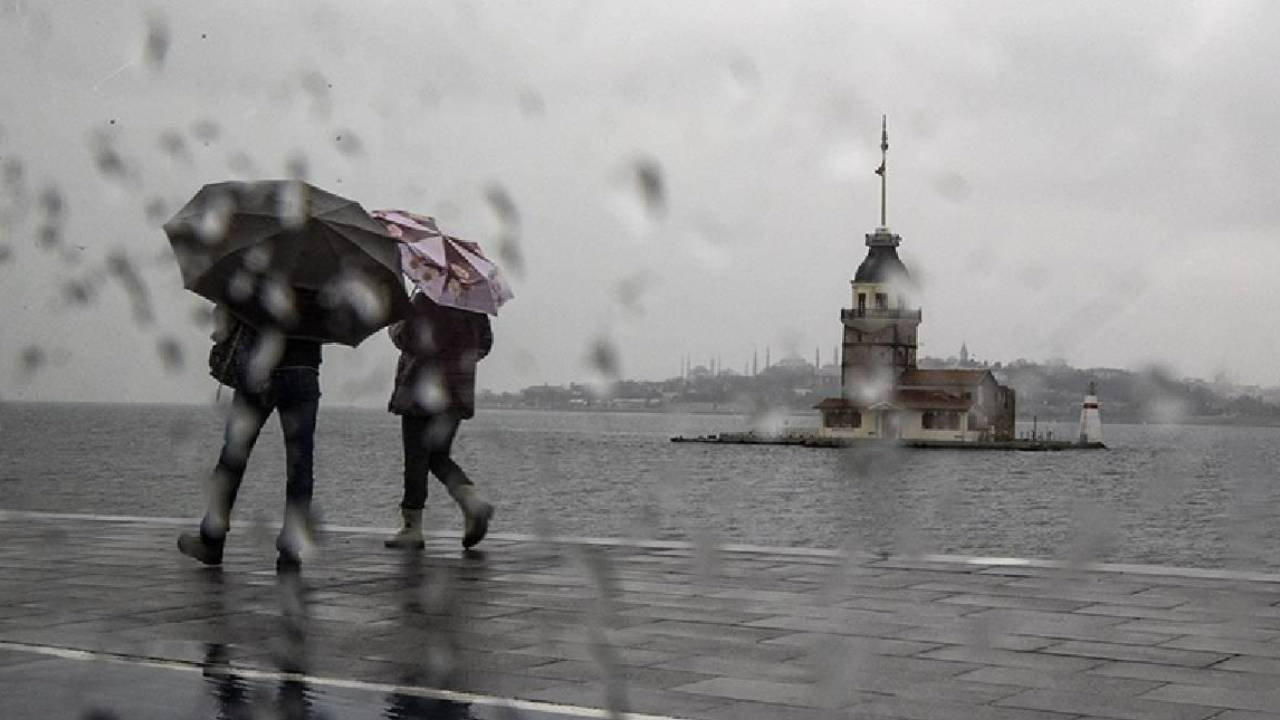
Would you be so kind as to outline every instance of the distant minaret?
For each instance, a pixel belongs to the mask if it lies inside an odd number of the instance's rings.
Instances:
[[[1093,443],[1101,443],[1103,439],[1101,422],[1095,382],[1090,382],[1083,404],[1080,418],[1079,437],[1080,444]]]
[[[959,360],[961,367],[967,367],[969,362],[969,353],[966,343],[963,342],[959,354]]]
[[[766,345],[766,353],[765,368],[767,369],[771,366],[770,351],[770,347]]]
[[[821,367],[820,360],[820,348],[816,347],[815,346],[814,366],[816,372]]]
[[[753,352],[751,368],[751,375],[753,376],[758,375],[758,350],[753,348]]]

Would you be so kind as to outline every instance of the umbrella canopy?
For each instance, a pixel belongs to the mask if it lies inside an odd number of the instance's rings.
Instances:
[[[250,325],[260,329],[275,329],[288,336],[354,346],[407,311],[407,298],[400,276],[399,243],[355,202],[299,181],[276,180],[255,182],[225,182],[206,185],[164,225],[187,289],[224,306]]]
[[[438,304],[495,316],[500,306],[514,296],[496,264],[485,255],[478,244],[442,233],[432,217],[401,210],[373,210],[372,216],[382,222],[388,233],[400,240],[399,255],[401,269],[417,288]]]

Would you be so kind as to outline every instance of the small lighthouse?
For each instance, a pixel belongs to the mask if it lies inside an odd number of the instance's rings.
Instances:
[[[1082,405],[1079,427],[1079,443],[1083,445],[1091,443],[1102,443],[1103,439],[1101,422],[1096,387],[1095,383],[1091,382],[1088,387],[1086,396]]]

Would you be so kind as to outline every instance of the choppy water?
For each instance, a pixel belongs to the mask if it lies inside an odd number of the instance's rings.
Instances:
[[[550,412],[482,410],[476,419],[465,423],[457,441],[457,459],[499,508],[495,531],[552,532],[591,536],[655,537],[781,545],[1109,560],[1210,567],[1280,568],[1279,430],[1272,428],[1107,425],[1108,452],[1038,453],[724,446],[670,443],[669,436],[744,429],[744,420],[729,416]],[[202,482],[219,449],[223,408],[190,406],[0,404],[0,508],[195,517],[202,511]],[[401,461],[398,420],[382,411],[322,406],[317,442],[317,505],[329,523],[391,526],[397,520]],[[251,462],[236,517],[277,516],[283,503],[283,452],[275,419],[267,427]],[[428,526],[456,530],[461,521],[441,487],[432,481]]]

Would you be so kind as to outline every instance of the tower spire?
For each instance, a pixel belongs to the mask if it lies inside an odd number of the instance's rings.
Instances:
[[[882,140],[880,145],[882,152],[882,162],[875,172],[880,176],[881,182],[881,203],[880,228],[887,228],[886,211],[886,168],[888,144],[887,127],[887,115],[882,115]]]

